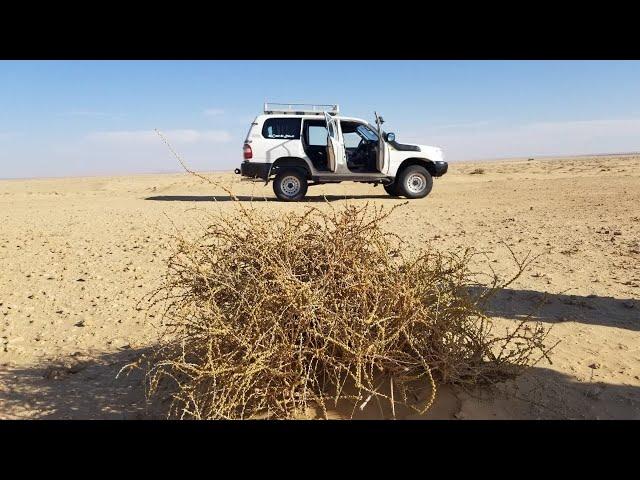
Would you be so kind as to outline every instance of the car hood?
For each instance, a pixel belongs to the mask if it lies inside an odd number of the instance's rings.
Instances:
[[[416,144],[406,144],[409,145],[414,145],[420,148],[420,153],[427,158],[433,161],[444,161],[444,156],[443,152],[441,148],[435,146]]]

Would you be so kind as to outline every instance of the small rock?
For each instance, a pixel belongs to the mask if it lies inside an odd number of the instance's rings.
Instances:
[[[594,387],[590,389],[585,393],[586,396],[595,400],[600,398],[601,393],[602,395],[603,389],[598,387]]]
[[[79,282],[85,282],[85,279],[81,278],[80,278],[75,281]]]
[[[615,231],[614,230],[613,235],[619,236],[617,235],[621,235],[621,231]]]
[[[78,362],[68,367],[67,371],[70,373],[74,374],[79,372],[87,368],[88,367],[88,363],[84,362]]]
[[[79,327],[84,327],[85,325],[85,321],[83,320],[82,320],[78,321],[78,322],[74,324],[74,326]]]
[[[590,363],[589,368],[594,369],[599,369],[601,367],[600,363],[596,362],[595,362],[591,364]]]
[[[107,341],[107,344],[117,348],[120,349],[129,349],[131,348],[130,343],[123,339],[115,339],[113,340]]]
[[[48,369],[44,373],[43,377],[50,380],[57,380],[65,376],[67,373],[66,369],[58,367],[52,367]]]

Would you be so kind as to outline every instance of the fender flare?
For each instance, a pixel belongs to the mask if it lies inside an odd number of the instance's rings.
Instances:
[[[280,157],[274,161],[271,165],[267,178],[268,179],[278,170],[282,168],[293,168],[298,169],[303,171],[307,178],[311,178],[312,172],[309,166],[306,161],[302,158],[298,157]]]
[[[396,178],[401,171],[408,167],[412,165],[419,165],[424,167],[432,176],[436,176],[436,170],[435,163],[431,160],[427,158],[423,157],[413,157],[404,159],[398,168],[396,174]]]

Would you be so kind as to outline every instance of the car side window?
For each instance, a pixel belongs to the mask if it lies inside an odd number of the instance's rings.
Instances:
[[[357,148],[362,140],[362,138],[359,134],[355,132],[351,132],[345,133],[343,131],[344,144],[346,148]]]
[[[264,123],[262,131],[263,137],[269,139],[284,139],[288,140],[300,138],[301,122],[301,118],[269,118]]]
[[[328,134],[326,126],[312,125],[308,125],[308,144],[311,146],[326,146]]]

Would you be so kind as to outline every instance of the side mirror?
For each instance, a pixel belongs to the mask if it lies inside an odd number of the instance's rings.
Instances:
[[[395,140],[395,134],[390,132],[386,134],[385,139],[388,142],[394,142]]]

